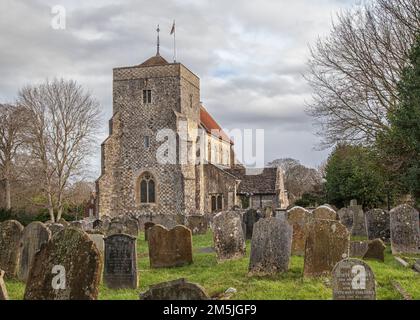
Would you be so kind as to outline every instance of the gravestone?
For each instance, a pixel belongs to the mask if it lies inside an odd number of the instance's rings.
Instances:
[[[104,239],[104,235],[103,234],[95,233],[88,233],[89,238],[93,241],[101,255],[103,257],[105,249]]]
[[[206,234],[208,229],[208,224],[207,217],[203,215],[188,215],[190,216],[186,216],[186,220],[185,224],[191,231],[193,235],[200,234]]]
[[[52,237],[56,234],[61,231],[65,228],[62,224],[56,223],[52,223],[47,226],[51,233],[51,237]]]
[[[221,212],[215,215],[213,219],[213,239],[218,262],[225,260],[240,258],[245,255],[246,248],[245,239],[242,227],[242,216],[236,211],[224,211],[226,212]]]
[[[293,255],[304,255],[305,248],[306,234],[306,226],[310,221],[311,213],[307,210],[301,207],[297,206],[290,209],[287,213],[287,220],[293,228],[292,246],[291,253]]]
[[[144,225],[145,241],[148,241],[150,228],[151,228],[156,224],[152,222],[146,222]]]
[[[103,276],[106,286],[112,289],[120,289],[129,288],[136,289],[138,284],[137,273],[137,267],[136,238],[125,234],[115,234],[105,238],[104,276]]]
[[[8,220],[0,223],[0,269],[5,271],[5,278],[15,278],[17,275],[19,263],[20,243],[24,228],[18,221],[14,220]]]
[[[94,230],[102,230],[103,226],[104,226],[104,222],[102,220],[98,219],[94,221],[92,226]]]
[[[351,230],[351,236],[354,237],[362,237],[367,239],[367,229],[366,225],[365,216],[362,206],[355,205],[357,206],[353,206],[349,207],[353,214],[353,222]]]
[[[420,273],[420,259],[417,259],[414,264],[413,269],[418,272]]]
[[[340,222],[347,227],[348,230],[351,230],[353,225],[353,213],[351,209],[346,207],[344,207],[339,210],[338,211],[337,213],[339,217]]]
[[[369,242],[367,241],[350,241],[350,257],[355,258],[361,258],[364,256],[368,249],[368,246]]]
[[[259,220],[254,226],[254,232],[252,237],[249,270],[250,274],[270,274],[287,271],[288,269],[291,252],[293,228],[287,221],[281,221],[275,218],[265,218]]]
[[[170,230],[161,225],[154,225],[149,231],[148,240],[150,267],[154,268],[177,267],[187,265],[193,263],[192,254],[192,237],[191,230],[181,224]]]
[[[9,300],[9,298],[6,286],[4,280],[4,276],[5,272],[2,270],[0,270],[0,301]]]
[[[373,239],[375,240],[370,240],[368,243],[368,248],[365,254],[364,253],[363,259],[373,259],[378,260],[384,262],[384,252],[386,248],[386,246],[382,240],[380,239]]]
[[[323,220],[315,219],[307,226],[307,235],[305,248],[304,265],[304,276],[320,276],[329,275],[336,263],[342,259],[347,257],[349,249],[349,233],[346,227],[338,221],[328,220]]]
[[[109,236],[115,234],[126,234],[130,235],[134,237],[137,237],[139,232],[138,221],[128,217],[116,217],[110,222],[109,227],[107,231],[107,235]]]
[[[366,212],[366,222],[369,240],[380,238],[384,241],[389,241],[390,237],[390,221],[389,214],[387,211],[380,209],[373,209]]]
[[[313,219],[320,219],[333,220],[337,220],[337,214],[330,206],[326,205],[322,205],[313,210],[312,215]]]
[[[23,232],[20,249],[20,260],[18,272],[18,276],[19,280],[26,282],[33,259],[36,253],[40,250],[41,246],[49,241],[51,237],[51,231],[42,223],[37,221],[31,223],[25,227]]]
[[[144,293],[140,294],[140,299],[143,300],[209,300],[210,298],[205,291],[200,285],[186,281],[185,279],[179,279],[171,281],[165,282],[150,286],[149,290]]]
[[[256,222],[261,218],[260,214],[254,209],[248,209],[243,215],[244,231],[246,240],[247,239],[252,239],[253,227]]]
[[[376,300],[375,278],[374,274],[369,265],[361,260],[355,259],[344,259],[337,263],[332,272],[333,300]]]
[[[390,223],[391,243],[392,253],[397,254],[402,253],[415,254],[419,253],[420,238],[419,223],[419,212],[409,205],[404,204],[395,208],[390,211]]]
[[[86,233],[76,228],[69,227],[58,233],[36,253],[28,277],[24,298],[26,300],[96,300],[99,292],[99,284],[101,276],[101,259],[100,254],[93,241],[91,241]]]

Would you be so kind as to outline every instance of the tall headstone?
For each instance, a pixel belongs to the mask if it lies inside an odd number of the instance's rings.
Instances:
[[[390,223],[391,243],[392,253],[397,254],[402,253],[415,254],[419,253],[420,238],[419,223],[419,212],[409,205],[404,204],[395,208],[390,211]]]
[[[337,220],[337,213],[329,206],[327,205],[323,205],[318,207],[312,212],[312,216],[315,220],[316,219]]]
[[[356,205],[354,206],[350,206],[349,208],[353,214],[353,222],[351,232],[351,236],[356,237],[362,237],[367,239],[367,228],[365,219],[365,215],[362,206]]]
[[[249,268],[249,272],[252,274],[270,274],[288,271],[291,252],[293,228],[287,221],[281,221],[275,218],[266,218],[264,219],[260,219],[254,226],[254,230],[251,243],[251,248]]]
[[[106,237],[105,239],[104,275],[103,276],[106,286],[112,289],[120,289],[129,288],[136,289],[138,285],[137,270],[136,238],[125,234],[116,234]]]
[[[205,291],[200,285],[186,281],[186,280],[182,278],[175,280],[161,283],[150,286],[149,290],[139,296],[141,300],[209,300],[210,298]]]
[[[177,267],[187,265],[193,263],[192,254],[192,237],[191,230],[184,226],[179,225],[170,230],[161,225],[154,225],[149,231],[149,236],[148,240],[150,264],[151,268]]]
[[[145,237],[145,241],[148,241],[150,228],[151,228],[156,224],[153,222],[149,222],[151,221],[144,223],[144,231]]]
[[[293,228],[292,246],[291,253],[293,255],[304,255],[306,238],[306,226],[310,221],[311,213],[307,210],[301,207],[296,206],[291,209],[287,212],[287,220]]]
[[[24,298],[26,300],[96,300],[99,292],[99,286],[101,275],[101,259],[100,254],[93,241],[91,241],[86,233],[73,227],[69,227],[58,233],[36,253],[28,277]]]
[[[5,272],[2,270],[0,270],[0,301],[7,300],[9,300],[9,298],[6,286],[4,280],[4,276]]]
[[[389,241],[390,237],[390,217],[388,212],[384,210],[380,209],[373,209],[366,212],[366,220],[368,235],[369,240],[380,238],[384,241]]]
[[[249,209],[243,214],[243,218],[245,237],[247,239],[252,239],[253,229],[254,224],[261,218],[260,214],[254,209]]]
[[[20,250],[19,249],[24,227],[16,220],[8,220],[0,223],[0,269],[5,271],[5,278],[16,278],[19,264],[20,255],[19,257]]]
[[[188,215],[190,216],[186,216],[186,219],[185,224],[191,231],[193,235],[200,234],[206,234],[208,229],[208,221],[206,216],[202,215]]]
[[[224,211],[226,212],[221,212],[214,216],[213,221],[213,237],[215,249],[218,261],[240,258],[245,255],[246,248],[245,239],[242,227],[242,218],[240,213],[236,211]]]
[[[326,276],[330,274],[336,263],[342,259],[347,257],[349,249],[349,233],[346,227],[338,221],[328,220],[322,220],[316,219],[308,225],[305,249],[304,266],[304,276]]]
[[[24,228],[23,234],[21,242],[20,253],[20,260],[18,272],[18,278],[22,281],[26,282],[29,273],[30,267],[33,261],[35,254],[40,250],[41,246],[49,241],[51,237],[51,231],[42,223],[37,221],[31,223]]]
[[[374,274],[369,265],[361,260],[355,259],[344,259],[336,264],[332,272],[333,300],[376,300],[375,278]]]
[[[353,225],[353,212],[350,208],[344,207],[337,211],[337,212],[340,222],[347,227],[348,230],[351,230]]]

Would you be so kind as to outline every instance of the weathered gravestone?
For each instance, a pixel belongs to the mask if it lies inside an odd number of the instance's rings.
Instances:
[[[218,261],[219,261],[244,257],[246,249],[245,239],[242,227],[242,216],[236,211],[224,211],[226,212],[221,212],[214,216],[213,221],[213,235],[214,245]]]
[[[384,262],[384,252],[386,248],[386,246],[382,240],[380,239],[373,239],[375,240],[370,240],[368,243],[368,248],[366,252],[363,257],[363,259],[373,259],[378,260]]]
[[[344,259],[337,263],[332,272],[333,300],[376,300],[375,278],[374,274],[369,265],[361,260],[355,259]]]
[[[350,244],[350,257],[357,258],[361,258],[364,256],[368,249],[369,242],[367,241],[351,241]]]
[[[297,206],[290,209],[287,213],[287,220],[293,228],[292,246],[291,253],[293,255],[304,255],[306,238],[306,226],[310,221],[311,213],[307,210],[301,207]]]
[[[353,212],[350,208],[344,207],[339,210],[338,211],[337,213],[339,217],[340,222],[347,227],[348,230],[351,230],[353,225]]]
[[[316,219],[337,220],[337,214],[330,206],[326,205],[323,205],[318,207],[312,212],[312,216],[315,220]]]
[[[4,280],[4,276],[5,272],[2,270],[0,270],[0,301],[5,300],[9,300],[9,298],[6,286]]]
[[[287,221],[281,221],[275,218],[265,218],[259,220],[254,226],[254,232],[252,237],[249,270],[250,274],[271,274],[280,272],[284,272],[288,270],[290,256],[291,252],[293,228]]]
[[[161,225],[156,225],[149,229],[148,243],[150,264],[151,268],[177,267],[187,265],[193,263],[192,254],[192,237],[191,230],[181,225],[179,225],[170,230]]]
[[[387,211],[380,209],[373,209],[366,212],[366,220],[368,235],[369,240],[380,238],[384,241],[388,241],[390,238],[390,221],[389,214]]]
[[[419,253],[420,238],[419,223],[419,212],[410,206],[405,204],[395,208],[390,211],[390,220],[391,242],[392,253],[395,254],[403,253],[414,254]]]
[[[18,278],[22,281],[26,282],[33,259],[36,253],[40,250],[41,246],[49,241],[51,237],[51,232],[43,223],[39,222],[33,222],[24,228],[23,234],[21,242],[20,253],[20,260],[18,272]]]
[[[367,229],[365,219],[365,215],[362,206],[356,205],[355,206],[351,206],[348,208],[352,211],[353,215],[353,222],[351,230],[351,236],[356,237],[362,237],[367,239]]]
[[[107,235],[109,236],[115,234],[127,234],[137,238],[139,231],[138,221],[134,219],[127,217],[116,217],[110,222],[109,227],[107,231]]]
[[[89,237],[94,243],[101,255],[103,257],[105,249],[104,239],[104,235],[103,234],[95,233],[90,233],[89,231],[88,235]]]
[[[144,225],[145,241],[148,241],[150,228],[151,228],[156,224],[152,222],[146,222]]]
[[[17,276],[17,274],[19,263],[20,243],[24,228],[18,221],[14,220],[8,220],[0,223],[0,269],[5,270],[5,278],[13,278]]]
[[[307,226],[307,235],[305,248],[304,267],[304,276],[318,276],[329,275],[336,263],[342,259],[347,257],[349,249],[349,233],[346,227],[338,221],[328,220],[320,220],[316,219]]]
[[[56,234],[61,231],[65,228],[62,224],[56,223],[52,223],[46,226],[48,227],[48,228],[51,232],[51,237],[52,237]]]
[[[209,300],[210,298],[205,291],[199,284],[191,283],[182,278],[176,280],[165,282],[150,286],[149,290],[144,293],[140,294],[140,299],[143,300]]]
[[[137,269],[136,238],[125,234],[116,234],[106,237],[105,239],[104,275],[103,276],[105,284],[112,289],[116,289],[131,288],[136,289],[138,284]]]
[[[414,264],[413,269],[418,272],[420,273],[420,259],[417,259]]]
[[[188,215],[190,216],[186,216],[185,223],[185,224],[191,231],[193,235],[200,234],[206,234],[206,233],[208,229],[208,221],[206,216],[202,215]]]
[[[24,298],[26,300],[96,300],[98,296],[99,288],[101,265],[101,259],[100,254],[94,243],[89,239],[88,235],[84,232],[75,228],[69,227],[58,233],[36,253],[28,277]]]
[[[243,218],[245,237],[247,239],[252,239],[253,229],[254,224],[261,218],[260,214],[254,209],[249,209],[243,214]]]

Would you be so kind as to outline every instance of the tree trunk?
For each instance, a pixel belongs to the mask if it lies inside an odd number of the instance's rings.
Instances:
[[[10,181],[7,177],[5,180],[5,202],[6,210],[10,210],[11,208],[11,188]]]

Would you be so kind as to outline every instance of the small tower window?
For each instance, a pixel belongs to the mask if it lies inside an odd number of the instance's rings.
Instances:
[[[194,107],[193,106],[193,96],[191,93],[189,97],[190,99],[190,108]]]
[[[146,104],[151,103],[152,101],[152,94],[151,90],[143,90],[143,103]]]
[[[140,179],[140,202],[143,203],[155,203],[156,201],[155,182],[152,177],[149,173],[145,173]]]
[[[143,140],[144,144],[144,148],[147,149],[150,147],[150,137],[148,136],[144,136],[144,142]]]

